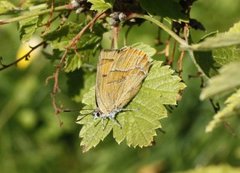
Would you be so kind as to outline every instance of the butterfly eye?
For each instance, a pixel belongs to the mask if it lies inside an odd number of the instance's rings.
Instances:
[[[94,118],[98,118],[102,115],[101,114],[99,110],[95,110],[93,113]]]

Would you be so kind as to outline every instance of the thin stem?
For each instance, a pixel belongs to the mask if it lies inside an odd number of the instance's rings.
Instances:
[[[105,12],[101,12],[103,13],[96,14],[94,18],[86,25],[82,28],[82,29],[70,42],[66,47],[63,55],[59,63],[56,67],[55,71],[52,76],[51,76],[46,79],[46,83],[48,83],[49,80],[52,79],[54,80],[54,85],[52,91],[52,104],[54,108],[55,112],[55,114],[58,114],[63,111],[62,107],[58,107],[57,103],[56,102],[56,98],[55,100],[56,95],[59,91],[60,90],[59,85],[59,80],[58,82],[60,70],[62,69],[62,65],[63,66],[67,56],[68,51],[71,49],[77,49],[77,44],[79,40],[80,40],[82,36],[86,31],[88,29],[92,29],[93,26],[96,21],[100,18],[105,16],[106,15]]]
[[[154,18],[148,15],[144,15],[134,14],[129,17],[134,18],[141,18],[149,21],[155,24],[161,28],[165,31],[179,43],[182,45],[188,45],[187,42],[180,37],[170,29],[162,23],[157,20]]]
[[[13,18],[2,20],[0,20],[0,25],[7,24],[20,21],[31,17],[38,16],[45,14],[51,13],[52,12],[52,8],[44,10],[41,11],[38,11],[34,13],[35,12],[29,12],[24,15]],[[72,9],[68,6],[70,5],[64,5],[62,6],[61,6],[54,8],[54,12],[60,11]]]
[[[110,46],[114,49],[118,49],[118,40],[119,30],[119,26],[115,26],[117,27],[113,27],[112,32],[112,46]]]
[[[127,29],[126,33],[125,31],[124,40],[124,46],[128,45],[127,44],[127,41],[129,33],[132,28],[130,25]]]
[[[20,58],[13,62],[9,64],[4,64],[2,63],[2,59],[0,60],[0,64],[2,67],[0,68],[0,72],[1,71],[9,67],[14,65],[23,60],[30,57],[30,54],[36,49],[41,46],[45,45],[46,43],[47,42],[43,41],[41,42],[35,46],[30,48],[32,49],[29,51],[24,55]]]
[[[194,55],[193,51],[191,50],[187,50],[187,52],[188,52],[191,59],[194,64],[198,70],[201,74],[201,76],[205,78],[207,80],[209,80],[209,78],[202,69],[196,61]]]
[[[128,17],[131,18],[141,18],[149,21],[155,24],[161,28],[165,31],[178,42],[181,46],[186,47],[184,46],[188,47],[189,45],[185,40],[180,37],[170,29],[162,23],[157,20],[154,18],[148,15],[142,15],[136,14],[132,14],[132,15]],[[189,54],[192,61],[196,67],[197,69],[206,80],[210,79],[209,78],[204,72],[202,69],[198,64],[195,59],[194,54],[192,50],[187,50],[187,51]]]

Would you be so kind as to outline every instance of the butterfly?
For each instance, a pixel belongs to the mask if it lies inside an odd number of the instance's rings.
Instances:
[[[94,118],[110,119],[114,120],[116,116],[119,112],[123,111],[125,106],[133,99],[140,89],[143,81],[147,75],[151,65],[150,57],[143,51],[136,48],[129,47],[125,47],[118,50],[103,50],[101,51],[97,68],[96,84],[95,89],[96,104],[97,106],[93,113]]]

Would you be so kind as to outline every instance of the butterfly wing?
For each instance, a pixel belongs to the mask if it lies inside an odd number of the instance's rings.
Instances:
[[[116,53],[115,51],[101,51],[97,68],[96,85],[96,95],[97,105],[101,112],[104,113],[110,113],[113,108],[113,107],[109,105],[113,105],[113,99],[109,99],[112,97],[107,91],[112,88],[110,87],[112,86],[107,85],[107,83],[110,71],[114,62],[114,58]]]
[[[101,52],[97,75],[97,84],[96,89],[97,103],[100,110],[104,113],[109,113],[115,109],[119,109],[123,107],[136,95],[140,88],[143,80],[146,76],[149,70],[150,66],[150,62],[149,58],[143,51],[133,48],[123,48],[125,49],[110,51],[103,51]]]

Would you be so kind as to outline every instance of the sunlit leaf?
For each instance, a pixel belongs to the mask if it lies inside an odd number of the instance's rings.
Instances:
[[[76,54],[72,56],[71,56],[68,58],[67,59],[65,67],[64,66],[65,72],[71,72],[75,70],[80,68],[82,64],[81,56],[77,54]]]
[[[152,47],[148,45],[141,42],[137,42],[139,43],[136,43],[130,46],[138,49],[139,49],[143,51],[150,57],[151,57],[156,54],[156,49],[155,49]]]
[[[234,26],[230,28],[228,32],[222,33],[220,33],[215,36],[206,38],[205,40],[197,44],[195,44],[185,47],[181,47],[184,49],[191,49],[197,51],[204,51],[213,50],[212,52],[212,56],[215,61],[220,65],[228,64],[229,63],[238,60],[240,60],[240,22],[236,23]]]
[[[239,73],[240,75],[240,63],[238,62],[234,62],[236,63],[233,63],[223,66],[219,71],[220,74],[210,79],[208,84],[206,88],[204,88],[200,96],[200,97],[202,100],[207,98],[212,97],[217,95],[220,96],[225,93],[228,92],[230,92],[237,87],[240,86]]]
[[[213,49],[226,47],[240,44],[240,38],[239,40],[240,35],[240,31],[239,33],[233,33],[229,32],[227,33],[222,33],[218,34],[215,36],[206,38],[205,40],[197,44],[194,44],[190,46],[184,47],[182,46],[183,49],[190,49],[196,51],[204,51],[211,50]]]
[[[142,147],[151,145],[151,142],[153,142],[153,137],[156,136],[156,129],[161,128],[161,124],[159,120],[167,116],[167,111],[164,105],[175,105],[179,94],[178,94],[180,90],[184,89],[185,85],[179,81],[182,80],[178,77],[173,75],[173,70],[169,70],[169,66],[161,66],[162,62],[155,61],[153,65],[139,92],[135,98],[127,105],[126,109],[130,109],[130,111],[123,111],[118,114],[116,118],[119,123],[121,124],[122,128],[113,120],[104,120],[94,119],[92,115],[88,115],[84,117],[83,115],[79,116],[79,120],[78,123],[83,124],[82,130],[80,132],[80,137],[83,138],[81,144],[84,148],[84,152],[95,146],[108,135],[112,129],[113,131],[113,135],[117,142],[120,143],[126,139],[127,145],[135,147],[137,146]],[[84,95],[83,104],[84,102],[87,106],[83,108],[87,110],[81,112],[81,114],[90,114],[96,107],[95,100],[94,87],[89,92]]]
[[[31,39],[37,28],[38,16],[34,16],[36,17],[31,17],[24,20],[21,20],[19,23],[20,32],[20,36],[21,40],[25,42]]]
[[[153,142],[153,137],[156,136],[156,129],[161,128],[161,124],[159,120],[167,116],[167,111],[164,105],[175,105],[177,100],[178,94],[180,90],[184,89],[185,85],[180,82],[180,78],[176,76],[172,75],[173,71],[169,69],[169,66],[162,66],[160,62],[154,62],[153,66],[147,77],[144,82],[140,91],[137,96],[133,99],[127,107],[127,109],[132,109],[132,111],[128,111],[121,113],[117,118],[121,125],[122,123],[122,129],[115,125],[113,129],[113,134],[115,139],[119,143],[126,139],[127,144],[134,147],[139,146],[139,147],[148,146]]]
[[[216,114],[214,116],[212,121],[210,121],[206,128],[206,132],[210,132],[215,128],[217,124],[221,122],[225,119],[232,116],[236,115],[240,115],[240,101],[239,103],[240,97],[240,89],[238,89],[238,91],[230,96],[225,102],[225,104],[226,106],[220,111]]]
[[[100,12],[105,11],[108,9],[112,8],[112,5],[111,4],[106,2],[103,0],[87,0],[92,3],[91,10],[95,10]]]
[[[240,47],[239,45],[237,46],[233,46],[225,48],[221,48],[219,49],[213,50],[213,57],[216,62],[220,65],[224,65],[229,63],[232,62],[239,60],[240,60]],[[239,37],[240,39],[240,33],[238,38],[240,41]]]
[[[85,25],[84,23],[80,23],[80,24],[72,22],[67,22],[62,26],[60,27],[56,30],[48,32],[44,35],[44,37],[51,45],[54,49],[65,50],[66,46],[70,45],[69,44],[72,40],[81,30]],[[95,24],[92,32],[88,31],[87,30],[81,38],[77,43],[77,47],[78,47],[83,50],[92,48],[91,49],[98,45],[100,43],[102,34],[104,31],[104,30],[101,25]]]
[[[2,0],[1,2],[0,0],[0,14],[3,14],[15,9],[17,8],[11,3],[12,2]]]

